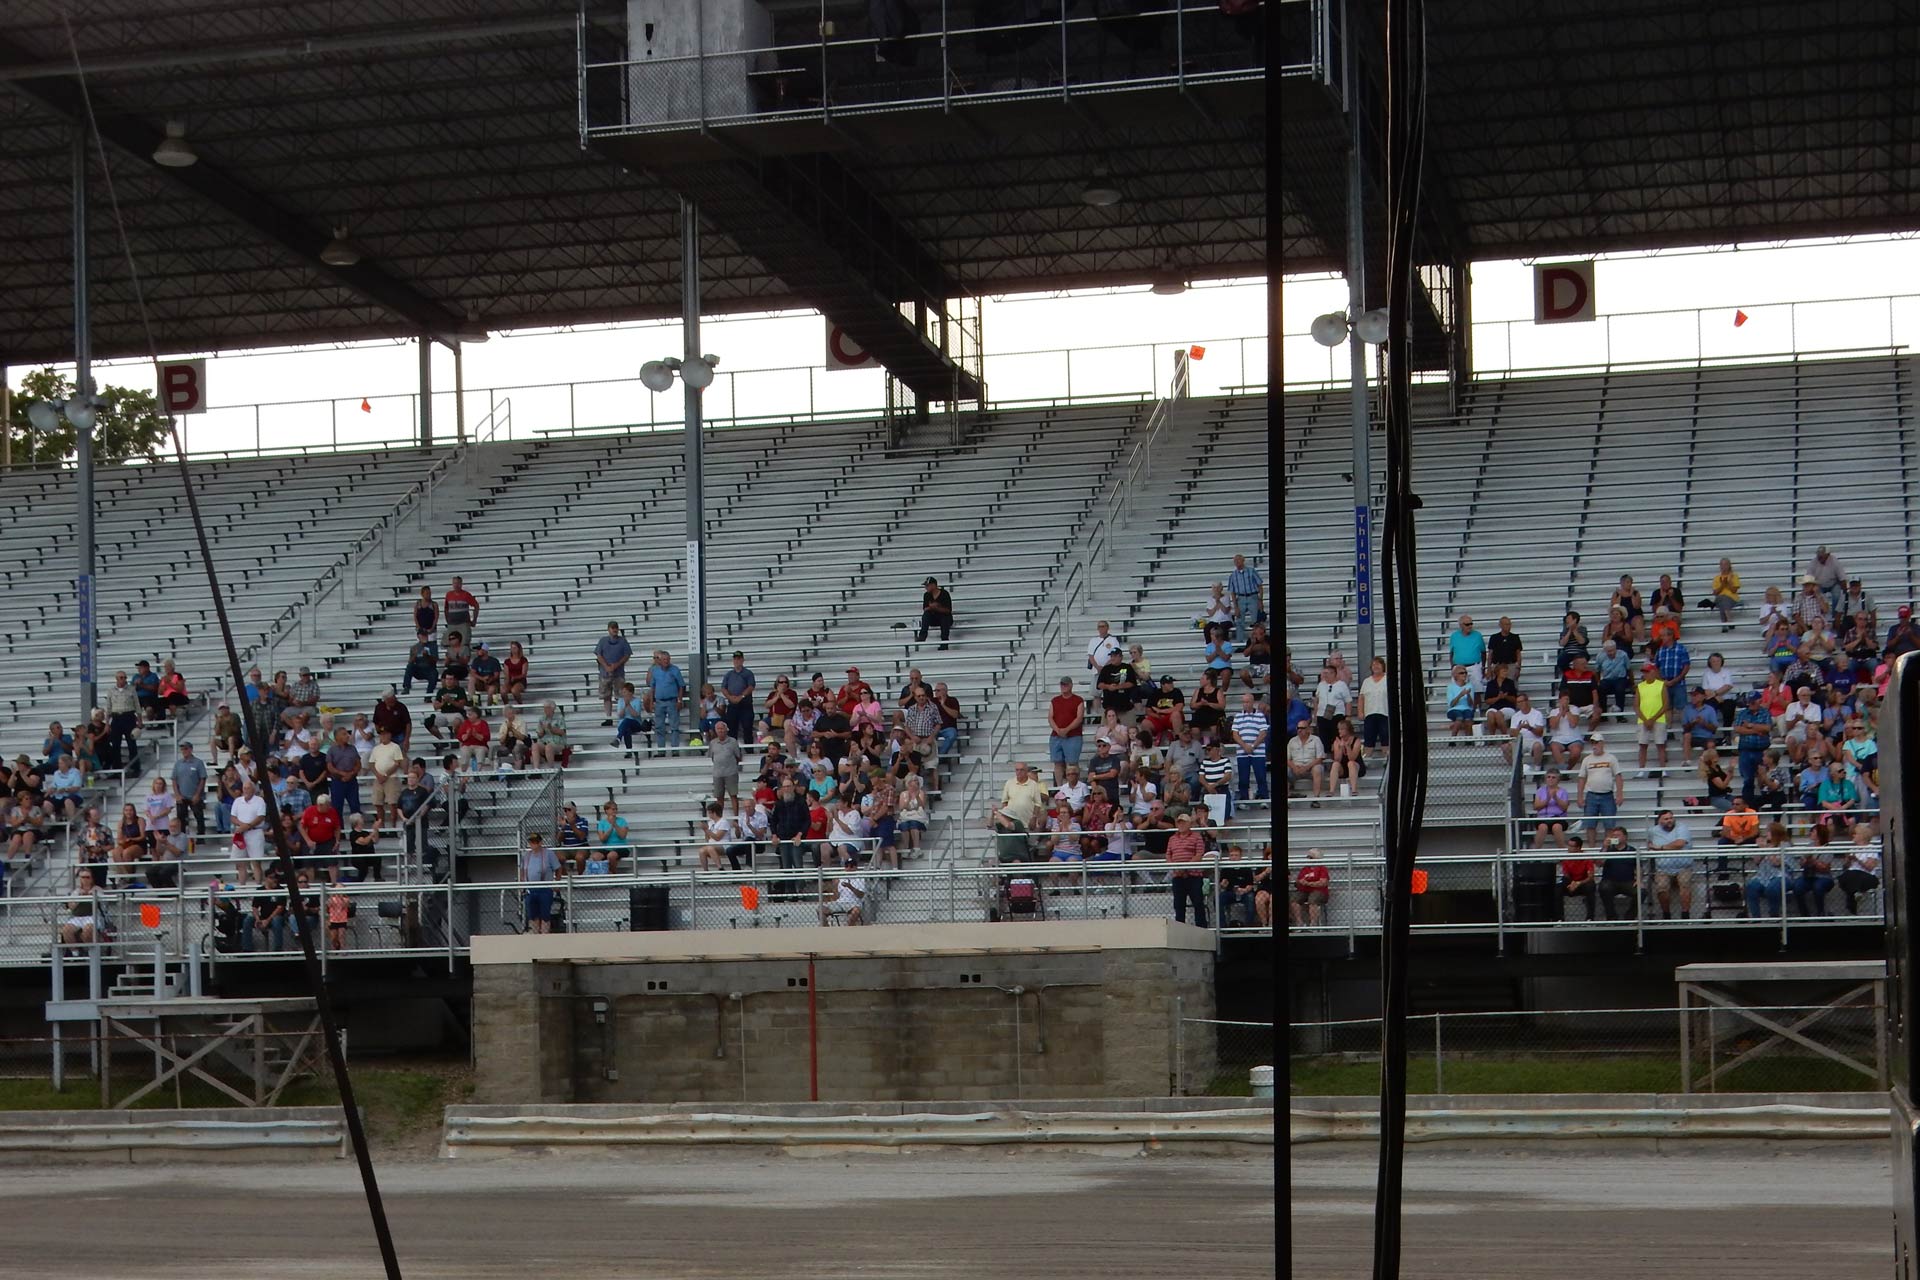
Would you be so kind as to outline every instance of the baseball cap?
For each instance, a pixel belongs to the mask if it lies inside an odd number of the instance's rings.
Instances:
[[[1803,574],[1800,580],[1802,585],[1816,584],[1817,580],[1812,574]]]
[[[223,701],[217,704],[217,710],[230,710],[229,703]]]
[[[1605,736],[1600,733],[1589,734],[1589,741],[1595,744],[1599,744],[1604,745],[1606,741]]]
[[[1750,702],[1759,701],[1763,699],[1764,695],[1762,690],[1757,689],[1753,689],[1748,691],[1745,699]]]
[[[850,666],[845,670],[849,674],[857,675],[860,673],[858,666]]]
[[[924,581],[923,585],[934,585],[937,583],[937,579],[932,576],[928,576]]]
[[[475,642],[475,649],[485,650],[488,646],[485,642]]]
[[[1657,673],[1658,669],[1656,664],[1650,662],[1643,664],[1642,672],[1653,672]]]

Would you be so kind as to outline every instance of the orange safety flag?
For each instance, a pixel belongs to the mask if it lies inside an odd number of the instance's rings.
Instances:
[[[1743,310],[1736,310],[1733,322],[1736,328],[1742,326],[1749,318]]]
[[[1423,895],[1428,888],[1428,873],[1420,868],[1412,871],[1411,882],[1411,891],[1413,895]]]
[[[759,904],[759,891],[757,887],[749,885],[741,885],[739,889],[740,899],[743,909],[750,911],[757,911]]]
[[[360,410],[367,413],[371,413],[371,407],[369,401],[364,397],[360,405]]]
[[[1196,360],[1203,359],[1205,354],[1205,347],[1201,345],[1191,345],[1189,351],[1190,358]]]
[[[139,915],[142,925],[150,929],[157,928],[161,925],[161,912],[158,905],[150,903],[140,904]]]

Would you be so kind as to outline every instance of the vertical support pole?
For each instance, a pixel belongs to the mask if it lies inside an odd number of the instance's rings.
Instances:
[[[817,976],[814,957],[810,955],[808,959],[807,978],[807,992],[810,1101],[819,1101],[818,1072]]]
[[[419,442],[422,448],[430,448],[433,442],[432,421],[432,340],[430,335],[422,333],[417,340],[419,365],[418,378]]]
[[[457,444],[464,444],[467,440],[464,395],[463,357],[464,345],[460,340],[455,340],[449,344],[452,352],[455,402],[456,440]]]
[[[1434,1040],[1433,1044],[1434,1062],[1434,1094],[1439,1095],[1445,1094],[1443,1070],[1442,1015],[1437,1013],[1433,1015],[1434,1021]]]
[[[707,628],[703,556],[704,548],[702,404],[700,391],[686,384],[684,369],[700,359],[700,273],[699,206],[691,200],[681,199],[683,326],[685,344],[683,358],[684,430],[685,457],[689,683],[695,691],[704,682],[707,658]]]
[[[1371,537],[1371,485],[1368,390],[1366,361],[1367,347],[1354,332],[1349,334],[1352,441],[1352,459],[1355,553],[1355,627],[1356,671],[1367,671],[1375,653],[1375,632],[1372,614]],[[1366,309],[1363,134],[1357,100],[1351,100],[1348,115],[1347,278],[1349,289],[1349,319],[1355,324]],[[1345,51],[1347,76],[1350,82],[1354,74],[1355,44],[1348,40]]]
[[[10,471],[12,467],[12,442],[11,421],[12,413],[11,394],[7,368],[4,362],[0,362],[0,472]]]
[[[80,626],[79,696],[78,723],[86,723],[97,698],[95,665],[96,639],[93,610],[95,559],[93,442],[91,430],[76,430],[77,561],[75,587]],[[84,127],[75,127],[72,140],[72,165],[75,381],[76,397],[87,398],[94,392],[90,350],[87,174],[88,138]]]
[[[916,300],[913,305],[914,309],[914,323],[917,333],[924,338],[928,328],[926,303],[921,300]],[[914,415],[916,420],[923,423],[927,421],[929,415],[930,403],[928,398],[923,392],[916,390],[914,394]],[[953,405],[949,405],[950,413]]]
[[[1465,393],[1473,375],[1473,349],[1471,295],[1471,270],[1469,261],[1461,260],[1454,264],[1452,270],[1452,307],[1449,361],[1450,412],[1457,414],[1461,412],[1465,402]]]

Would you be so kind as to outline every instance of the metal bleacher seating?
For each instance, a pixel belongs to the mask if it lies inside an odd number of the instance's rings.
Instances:
[[[669,432],[543,437],[438,450],[201,462],[195,469],[243,654],[270,672],[310,665],[321,676],[321,705],[362,712],[400,678],[412,632],[407,609],[423,583],[440,594],[455,573],[483,601],[475,637],[498,651],[518,639],[530,655],[529,718],[550,698],[566,712],[574,751],[564,790],[584,811],[617,797],[639,852],[683,852],[709,772],[699,752],[636,757],[611,744],[594,688],[592,644],[616,618],[635,647],[634,675],[657,645],[685,666],[686,576],[680,435]],[[1003,684],[1035,620],[1063,582],[1089,518],[1136,440],[1150,406],[1042,407],[985,414],[958,447],[888,449],[883,425],[864,421],[721,427],[708,437],[705,573],[711,674],[739,647],[767,691],[778,673],[804,682],[817,669],[836,687],[851,664],[890,701],[912,666],[947,684],[965,708],[958,759],[946,762],[924,861],[959,855],[960,797],[975,769],[1001,770],[970,733],[1008,700]],[[101,669],[105,677],[139,657],[175,659],[194,691],[226,689],[226,671],[174,467],[104,468],[101,479]],[[1165,441],[1132,529],[1158,531],[1151,556],[1114,563],[1106,578],[1117,613],[1122,602],[1177,653],[1198,647],[1172,616],[1185,616],[1238,547],[1264,549],[1264,485],[1251,480],[1217,508],[1201,473],[1214,449],[1265,456],[1245,400],[1188,402],[1202,425]],[[71,479],[57,470],[0,478],[0,511],[17,529],[39,529],[34,555],[0,581],[0,593],[19,619],[4,728],[29,751],[50,719],[72,720],[74,608],[66,596]],[[958,625],[949,648],[912,642],[922,579],[932,573],[954,593]],[[482,824],[465,845],[468,878],[511,873],[512,832]],[[68,883],[71,861],[61,856],[15,893],[58,892]],[[334,567],[368,528],[381,535],[349,573]],[[143,760],[149,772],[170,769],[175,752],[167,742]],[[482,812],[497,789],[487,778],[475,799]],[[198,706],[186,732],[205,743]],[[419,727],[423,690],[410,700]]]

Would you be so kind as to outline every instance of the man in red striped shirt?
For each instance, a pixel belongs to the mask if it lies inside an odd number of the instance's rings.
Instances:
[[[1203,928],[1208,926],[1204,892],[1205,872],[1201,865],[1207,854],[1205,839],[1193,826],[1193,818],[1187,814],[1181,814],[1176,820],[1176,831],[1168,838],[1166,858],[1169,862],[1194,864],[1191,870],[1183,869],[1171,871],[1174,914],[1176,921],[1185,923],[1187,906],[1190,899],[1194,913],[1194,923]]]

